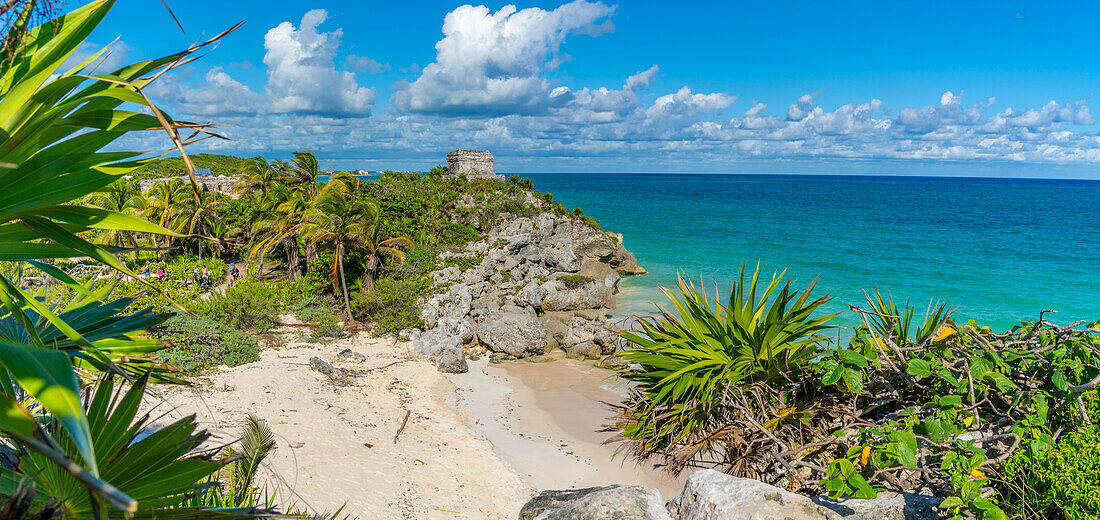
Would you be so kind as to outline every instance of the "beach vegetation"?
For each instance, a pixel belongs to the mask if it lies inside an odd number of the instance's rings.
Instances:
[[[558,275],[556,278],[564,284],[567,289],[576,289],[594,281],[592,277],[576,274],[567,274],[565,275]]]
[[[415,284],[409,280],[390,278],[382,278],[371,292],[358,292],[352,303],[352,309],[355,315],[369,320],[372,325],[372,332],[377,335],[387,334],[394,335],[401,330],[424,326],[417,305],[421,292]]]
[[[32,28],[28,22],[37,2],[8,6],[16,11],[4,37],[5,58],[0,64],[0,125],[6,141],[0,156],[0,300],[0,435],[10,448],[0,469],[0,497],[6,517],[106,518],[110,516],[157,516],[170,507],[176,517],[242,517],[255,515],[255,510],[188,507],[183,502],[224,464],[194,452],[205,436],[188,417],[150,432],[136,414],[147,383],[180,381],[152,357],[164,345],[146,333],[169,317],[147,309],[130,311],[131,298],[112,299],[113,284],[99,283],[103,270],[141,280],[117,255],[116,246],[158,237],[187,238],[169,228],[145,220],[123,192],[133,193],[132,183],[92,205],[80,203],[140,167],[139,153],[104,149],[131,131],[163,130],[182,151],[181,129],[199,136],[210,134],[209,126],[173,120],[145,97],[143,87],[222,37],[224,33],[175,55],[131,64],[105,75],[91,75],[106,48],[66,70],[60,67],[79,50],[113,5],[112,0],[98,0]],[[71,273],[57,266],[79,257],[93,268]],[[115,380],[127,379],[129,390],[115,389]],[[34,285],[24,275],[31,271]]]
[[[484,255],[467,255],[465,256],[449,256],[444,259],[441,267],[449,267],[454,266],[458,267],[461,272],[477,266],[481,264],[485,257]]]
[[[639,320],[642,331],[622,333],[634,347],[621,353],[623,358],[641,367],[625,376],[639,384],[623,411],[622,434],[640,455],[660,455],[669,468],[677,472],[715,451],[725,453],[724,465],[737,476],[753,476],[761,460],[767,458],[767,443],[752,443],[755,431],[803,424],[811,419],[802,384],[816,354],[816,335],[822,332],[834,314],[814,316],[815,311],[828,301],[827,296],[810,300],[813,282],[800,292],[792,289],[792,281],[783,282],[784,273],[775,273],[767,283],[761,285],[759,265],[746,280],[744,266],[725,303],[680,277],[678,292],[665,290],[674,310],[658,307],[660,315]],[[743,446],[749,448],[726,450],[725,446]]]
[[[949,306],[932,303],[919,319],[915,308],[878,290],[866,295],[866,307],[850,305],[861,321],[844,340],[825,331],[831,314],[815,315],[827,298],[810,299],[811,284],[800,295],[780,286],[776,275],[757,298],[758,272],[747,282],[743,270],[726,304],[681,280],[677,291],[665,291],[673,308],[658,307],[658,316],[639,318],[640,330],[622,333],[632,346],[620,355],[640,367],[623,375],[639,385],[622,406],[614,430],[622,434],[635,456],[655,459],[674,472],[690,467],[710,467],[810,494],[825,493],[834,498],[873,498],[883,490],[931,489],[940,499],[940,509],[951,518],[1094,518],[1098,510],[1095,492],[1098,480],[1088,465],[1096,456],[1096,388],[1100,383],[1100,329],[1080,322],[1062,326],[1040,317],[999,334],[972,321],[959,322]]]
[[[231,367],[259,360],[259,345],[255,336],[205,317],[180,313],[174,316],[152,331],[153,336],[168,346],[155,354],[156,359],[186,374],[195,374],[221,366]]]

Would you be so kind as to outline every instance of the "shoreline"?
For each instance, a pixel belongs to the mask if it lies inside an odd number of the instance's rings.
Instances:
[[[484,359],[469,362],[469,373],[448,376],[457,389],[449,402],[466,417],[466,424],[491,442],[502,459],[511,465],[526,483],[537,490],[581,488],[614,484],[639,485],[648,490],[657,489],[666,500],[679,494],[687,477],[686,473],[676,478],[616,452],[617,444],[604,444],[613,434],[598,431],[607,421],[611,410],[601,402],[618,400],[622,396],[603,387],[604,379],[615,372],[596,368],[589,363],[563,358],[547,362],[512,361],[492,366]]]
[[[680,493],[686,474],[679,480],[615,454],[615,445],[601,444],[610,434],[597,432],[608,414],[601,402],[621,397],[603,386],[610,372],[569,358],[540,363],[519,360],[491,366],[486,357],[469,361],[470,371],[464,374],[440,374],[430,362],[414,354],[409,343],[361,334],[324,344],[297,342],[262,349],[260,361],[218,370],[195,378],[195,387],[158,387],[142,409],[158,418],[153,425],[191,414],[212,434],[208,447],[233,442],[249,413],[266,421],[277,438],[277,447],[264,463],[256,485],[276,491],[279,505],[330,514],[337,510],[364,518],[437,519],[515,519],[523,505],[539,491],[623,484],[659,490],[666,501]],[[337,385],[307,365],[313,355],[328,361],[347,348],[367,356],[361,363],[332,361],[333,366],[349,375],[346,386]],[[293,327],[281,327],[280,334],[286,337],[301,333]],[[406,410],[409,415],[407,427],[400,429]]]

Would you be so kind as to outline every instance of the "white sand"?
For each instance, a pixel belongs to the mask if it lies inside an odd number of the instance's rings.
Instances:
[[[268,459],[262,483],[275,490],[282,506],[294,505],[312,512],[334,512],[337,508],[363,519],[515,519],[521,506],[538,490],[614,484],[636,484],[659,489],[667,501],[683,486],[662,473],[613,458],[614,447],[599,444],[608,435],[594,432],[604,422],[605,408],[596,401],[618,397],[600,386],[601,371],[577,362],[487,364],[486,360],[471,361],[469,374],[441,375],[429,362],[414,358],[407,344],[360,335],[325,345],[292,343],[287,347],[263,350],[260,362],[220,370],[200,380],[196,388],[157,387],[163,401],[157,410],[171,418],[194,413],[220,444],[235,440],[248,413],[267,421],[276,435],[278,447]],[[339,387],[307,366],[312,355],[329,360],[346,347],[368,356],[363,363],[333,363],[340,368],[370,371],[352,379],[348,386]],[[407,411],[412,413],[396,444],[393,439]]]
[[[608,421],[611,410],[601,402],[616,402],[622,397],[602,387],[603,380],[616,378],[613,372],[595,368],[591,364],[568,359],[537,363],[516,361],[494,366],[483,359],[470,362],[470,373],[448,376],[458,390],[452,400],[458,409],[468,414],[467,424],[490,440],[507,463],[516,469],[528,484],[537,489],[567,489],[615,484],[640,485],[647,489],[658,489],[667,501],[680,493],[687,475],[677,479],[621,455],[615,456],[616,444],[603,444],[613,435],[599,432]]]

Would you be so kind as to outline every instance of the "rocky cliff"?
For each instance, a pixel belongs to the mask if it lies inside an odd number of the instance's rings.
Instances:
[[[430,274],[440,291],[421,306],[424,331],[412,331],[414,349],[435,361],[441,371],[465,372],[465,353],[486,353],[504,358],[518,358],[547,353],[561,347],[569,356],[596,359],[614,354],[619,339],[608,322],[621,276],[645,273],[624,245],[622,235],[606,232],[578,217],[544,212],[505,213],[481,240],[469,244],[461,251],[446,252],[441,255],[444,265],[453,264]],[[527,203],[539,203],[532,196]]]

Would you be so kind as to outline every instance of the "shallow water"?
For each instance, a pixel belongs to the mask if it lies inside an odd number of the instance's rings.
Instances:
[[[620,285],[619,314],[650,313],[653,301],[664,302],[659,286],[675,287],[677,272],[726,293],[742,262],[761,265],[764,272],[784,269],[803,284],[819,277],[817,293],[835,296],[824,310],[847,311],[849,303],[864,304],[862,291],[877,288],[890,291],[898,301],[911,300],[922,312],[931,299],[959,306],[956,318],[973,319],[996,328],[1008,328],[1048,307],[1060,311],[1053,319],[1062,323],[1079,319],[1100,320],[1100,185],[1099,181],[900,177],[767,175],[568,174],[520,174],[533,180],[537,190],[550,192],[569,208],[580,207],[609,231],[624,233],[624,242],[650,274],[626,279]],[[855,315],[846,311],[834,324],[855,325]]]

